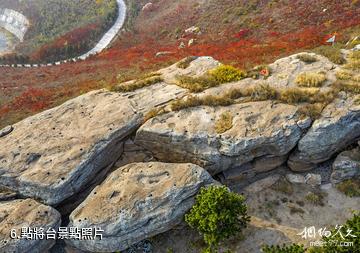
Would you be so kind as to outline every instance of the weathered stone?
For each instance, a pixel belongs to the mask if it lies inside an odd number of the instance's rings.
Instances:
[[[305,177],[305,183],[314,187],[317,186],[321,185],[322,179],[321,175],[319,174],[308,173]]]
[[[8,135],[0,139],[0,184],[8,187],[26,196],[38,198],[48,204],[55,205],[79,191],[97,172],[115,162],[121,154],[123,146],[122,140],[138,127],[142,122],[142,115],[137,113],[126,98],[119,94],[102,91],[94,91],[69,101],[58,107],[28,118],[14,125],[14,130]]]
[[[279,157],[273,156],[265,156],[258,158],[256,158],[251,162],[246,163],[240,166],[236,166],[224,171],[216,175],[220,178],[220,182],[227,185],[230,184],[235,184],[250,179],[254,177],[258,174],[267,172],[279,167],[286,162],[288,156],[280,156]]]
[[[280,166],[285,163],[286,163],[288,156],[286,155],[282,156],[278,156],[268,155],[258,158],[254,159],[254,160],[252,163],[253,169],[256,173],[260,173],[269,171]]]
[[[102,240],[86,241],[68,241],[68,243],[80,249],[95,252],[111,252],[123,250],[144,239],[166,231],[170,229],[181,221],[185,213],[190,209],[194,202],[194,197],[201,187],[215,182],[207,172],[200,167],[192,164],[170,164],[154,162],[150,163],[135,163],[124,166],[111,173],[103,183],[94,189],[88,197],[70,216],[70,227],[75,226],[79,228],[96,227],[101,227],[104,231]]]
[[[359,44],[355,46],[352,50],[355,51],[360,51],[360,44]]]
[[[303,175],[299,174],[287,174],[286,177],[287,180],[292,183],[297,184],[304,184],[306,183],[305,178]]]
[[[154,157],[162,161],[173,162],[191,162],[206,168],[210,173],[215,174],[221,171],[240,166],[257,158],[269,156],[273,157],[283,157],[295,147],[304,130],[297,124],[301,119],[296,106],[265,101],[237,104],[226,107],[200,107],[192,108],[159,116],[148,121],[136,133],[135,143],[144,147],[153,153]],[[232,128],[221,134],[216,133],[215,125],[224,113],[230,113],[233,117]],[[266,170],[272,169],[268,166]]]
[[[13,131],[13,127],[12,126],[8,126],[0,130],[0,138],[5,136],[9,134]]]
[[[39,203],[31,199],[25,199],[23,200],[17,200],[2,202],[0,202],[0,252],[4,252],[24,253],[22,252],[35,253],[46,252],[55,244],[55,240],[38,239],[28,240],[24,238],[20,239],[11,237],[11,231],[16,232],[16,237],[20,236],[22,227],[27,227],[32,229],[37,228],[42,228],[45,233],[49,229],[54,229],[56,232],[61,222],[60,214],[54,209]]]
[[[187,28],[185,31],[185,33],[190,34],[199,34],[201,33],[201,29],[200,28],[196,26],[194,26]]]
[[[4,201],[8,200],[15,199],[17,195],[17,193],[5,187],[0,186],[0,201]]]
[[[331,182],[334,183],[338,183],[345,180],[352,178],[359,177],[360,175],[360,149],[359,147],[352,150],[340,153],[333,164],[333,171],[331,175]]]
[[[329,85],[336,81],[336,76],[335,76],[337,65],[329,61],[326,57],[312,53],[307,53],[302,53],[296,54],[286,57],[282,58],[269,65],[272,74],[267,78],[266,82],[273,86],[273,87],[282,88],[297,87],[295,80],[298,75],[302,73],[309,72],[315,73],[322,72],[326,74],[326,80],[324,83],[324,87]],[[298,59],[298,55],[306,54],[311,56],[317,59],[314,63],[306,63]]]
[[[25,196],[37,198],[50,205],[56,205],[88,186],[89,181],[97,182],[95,178],[98,174],[104,175],[111,165],[118,160],[122,153],[124,139],[134,132],[144,122],[144,115],[154,107],[163,105],[180,96],[186,91],[174,85],[168,85],[163,82],[150,87],[129,93],[112,93],[104,90],[94,91],[69,101],[60,106],[28,118],[14,125],[14,131],[0,139],[0,184],[20,193]]]
[[[322,113],[321,118],[315,121],[312,126],[306,134],[299,142],[296,150],[291,155],[288,162],[290,168],[295,171],[305,171],[315,168],[317,164],[325,161],[332,157],[336,153],[342,150],[347,146],[355,141],[360,135],[360,104],[356,101],[360,99],[360,95],[355,96],[350,96],[344,99],[337,99],[326,107]]]
[[[245,164],[238,167],[232,168],[229,169],[224,171],[217,175],[220,179],[220,182],[227,185],[232,184],[249,179],[254,177],[256,174],[250,162]]]

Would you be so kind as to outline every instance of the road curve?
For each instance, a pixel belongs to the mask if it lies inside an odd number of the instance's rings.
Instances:
[[[79,59],[83,60],[87,58],[92,55],[99,53],[109,46],[109,45],[118,33],[124,24],[126,16],[126,6],[124,1],[122,0],[116,0],[118,5],[118,17],[116,21],[112,27],[105,33],[101,39],[96,45],[96,46],[86,53],[78,57]]]
[[[71,62],[75,62],[78,60],[84,60],[93,55],[97,54],[101,52],[108,47],[113,40],[119,32],[125,23],[126,15],[127,8],[124,0],[116,0],[118,5],[118,16],[113,26],[105,33],[97,44],[91,50],[80,56],[66,60],[59,61],[54,63],[42,64],[20,64],[4,65],[0,65],[0,67],[28,67],[26,68],[35,67],[42,67],[46,66],[59,65],[63,63]]]

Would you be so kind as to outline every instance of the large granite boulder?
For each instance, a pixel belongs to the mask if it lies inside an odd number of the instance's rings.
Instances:
[[[114,93],[103,90],[94,91],[69,101],[60,106],[28,118],[4,130],[0,140],[0,184],[18,192],[24,196],[36,198],[50,205],[56,205],[88,186],[90,181],[96,185],[96,176],[103,177],[111,166],[122,154],[124,140],[138,128],[144,122],[144,115],[154,107],[165,104],[181,95],[185,90],[173,85],[168,85],[163,82],[146,89],[142,89],[129,93]]]
[[[228,169],[240,166],[254,160],[259,162],[251,163],[258,171],[267,171],[271,169],[269,165],[279,166],[279,161],[283,161],[283,156],[289,153],[296,145],[306,128],[310,126],[311,120],[300,115],[296,106],[289,105],[268,101],[237,104],[226,107],[202,107],[190,108],[177,112],[173,112],[159,116],[148,121],[137,131],[135,143],[148,149],[158,160],[169,162],[189,162],[197,164],[207,169],[212,175]],[[232,116],[231,128],[221,134],[216,131],[216,125],[225,113]],[[260,165],[267,163],[262,159],[267,157],[272,161],[262,170]]]
[[[111,252],[123,250],[144,239],[166,231],[181,222],[184,215],[194,203],[194,197],[200,188],[215,182],[207,172],[199,166],[191,164],[171,164],[152,162],[150,163],[135,163],[124,166],[111,173],[103,183],[95,188],[85,201],[70,215],[69,227],[88,228],[98,227],[104,230],[102,240],[86,241],[71,240],[66,242],[79,249],[94,252]]]
[[[21,200],[16,200],[0,202],[0,252],[13,253],[35,253],[46,252],[55,244],[56,240],[49,237],[52,235],[57,235],[53,232],[49,233],[49,236],[45,236],[49,230],[57,231],[59,226],[60,226],[61,220],[60,214],[53,208],[39,203],[31,199],[23,199]],[[35,229],[37,229],[37,233],[34,233]]]
[[[345,151],[339,154],[333,164],[333,171],[331,175],[331,179],[332,183],[338,183],[348,179],[359,177],[360,177],[360,148],[358,147],[352,150]]]
[[[351,96],[336,100],[325,108],[320,118],[314,122],[312,126],[306,134],[299,142],[296,150],[291,155],[288,162],[289,167],[295,171],[305,171],[315,168],[317,164],[325,161],[331,158],[333,155],[342,150],[350,144],[355,142],[360,136],[360,102],[359,104],[360,95],[355,96]]]

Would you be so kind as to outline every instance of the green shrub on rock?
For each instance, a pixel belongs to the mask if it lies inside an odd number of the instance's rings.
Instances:
[[[245,72],[234,67],[229,65],[222,65],[211,71],[209,73],[213,78],[216,82],[221,83],[219,84],[226,83],[236,81],[238,81],[246,77],[246,72]]]
[[[203,236],[204,240],[208,246],[203,252],[217,252],[217,248],[220,242],[233,236],[241,232],[247,225],[251,218],[247,214],[247,206],[245,205],[243,196],[229,191],[228,187],[222,186],[211,186],[207,188],[202,188],[196,199],[195,204],[190,211],[185,217],[185,221],[189,224],[189,226],[195,229]]]

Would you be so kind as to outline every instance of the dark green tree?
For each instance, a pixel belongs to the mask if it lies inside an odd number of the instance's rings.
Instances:
[[[241,232],[247,225],[251,218],[247,214],[247,206],[245,205],[243,196],[232,192],[225,186],[211,186],[207,188],[202,188],[196,198],[195,204],[190,211],[185,217],[185,219],[189,226],[195,229],[203,236],[204,240],[208,246],[203,252],[216,252],[220,242],[233,236]]]

